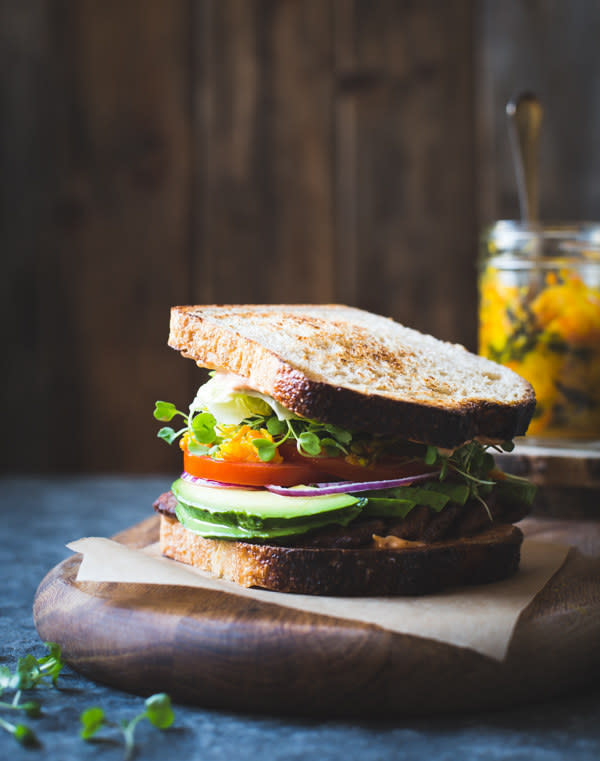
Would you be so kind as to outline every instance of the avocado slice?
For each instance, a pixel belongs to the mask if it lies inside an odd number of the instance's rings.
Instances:
[[[335,523],[344,526],[356,518],[361,511],[361,507],[356,505],[338,510],[305,517],[301,519],[269,519],[267,524],[259,519],[254,522],[247,516],[238,514],[239,523],[229,522],[233,514],[218,514],[192,507],[178,502],[176,508],[177,517],[184,527],[201,535],[206,538],[214,538],[238,540],[266,540],[286,536],[301,535],[311,530]]]
[[[266,539],[274,537],[298,534],[333,523],[346,525],[360,514],[366,499],[348,494],[323,495],[307,497],[293,497],[274,494],[264,489],[224,488],[202,486],[179,479],[172,484],[172,491],[177,500],[176,514],[181,523],[186,527],[206,537],[234,539]]]

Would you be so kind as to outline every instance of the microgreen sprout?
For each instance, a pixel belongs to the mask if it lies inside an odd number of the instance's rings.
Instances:
[[[41,714],[41,705],[36,701],[27,701],[22,703],[20,702],[21,692],[20,690],[15,693],[14,701],[10,702],[0,701],[0,710],[4,710],[23,711],[29,718],[38,718]]]
[[[256,438],[251,442],[257,451],[259,458],[264,462],[269,462],[274,458],[276,451],[276,444],[266,439]]]
[[[38,658],[30,653],[18,659],[15,671],[11,672],[8,667],[0,667],[0,694],[7,689],[20,691],[34,688],[49,677],[54,686],[64,665],[61,656],[60,647],[55,643],[45,643],[49,651],[48,655]]]
[[[285,420],[279,420],[274,414],[268,417],[256,415],[243,421],[247,425],[255,429],[265,428],[273,437],[273,448],[261,444],[259,438],[252,441],[262,461],[268,462],[273,458],[277,448],[289,439],[294,440],[299,454],[307,457],[347,455],[348,451],[347,446],[352,442],[352,433],[334,425],[295,417]]]
[[[440,467],[439,480],[444,481],[450,471],[465,481],[469,489],[469,495],[482,505],[491,521],[493,517],[490,509],[484,498],[497,483],[489,476],[495,466],[493,456],[487,451],[488,447],[475,442],[470,442],[457,449],[449,455],[443,454],[434,446],[428,446],[424,458],[425,464]],[[513,441],[507,441],[498,446],[493,446],[495,450],[510,452],[514,447]]]
[[[40,704],[36,701],[30,700],[21,703],[22,691],[36,688],[49,679],[54,686],[64,665],[61,656],[60,647],[55,643],[45,643],[49,653],[39,659],[30,653],[18,659],[14,672],[5,666],[0,667],[0,695],[6,691],[15,691],[11,702],[5,701],[0,701],[0,711],[20,711],[24,713],[30,718],[38,718],[41,714]],[[38,739],[31,728],[23,724],[14,724],[0,717],[0,727],[11,734],[15,740],[24,745],[38,745]]]
[[[332,424],[322,423],[295,416],[285,420],[280,420],[275,413],[262,414],[255,412],[244,419],[240,425],[245,425],[254,430],[266,429],[273,439],[272,443],[267,439],[258,437],[252,442],[261,461],[270,462],[275,456],[278,448],[288,439],[295,440],[298,453],[306,457],[347,455],[353,438],[352,433]],[[186,425],[178,430],[170,426],[163,426],[157,433],[158,437],[171,444],[184,433],[188,432],[187,445],[188,451],[195,455],[213,455],[219,452],[219,444],[223,441],[216,418],[209,412],[204,410],[189,415],[179,410],[170,402],[156,401],[153,417],[162,422],[169,422],[179,415]]]
[[[150,696],[145,702],[145,709],[129,721],[121,720],[118,724],[107,720],[103,709],[98,707],[90,707],[83,712],[80,717],[81,726],[80,737],[85,740],[92,739],[102,727],[119,729],[124,737],[125,745],[125,759],[131,759],[135,746],[134,735],[136,727],[142,720],[146,719],[155,727],[161,730],[165,730],[173,724],[174,716],[169,695],[165,693],[161,693]]]
[[[172,427],[168,426],[163,427],[158,431],[157,436],[171,445],[181,434],[187,430],[188,419],[188,415],[176,409],[175,405],[169,402],[161,401],[155,401],[154,418],[162,422],[170,422],[175,416],[180,415],[184,420],[186,426],[176,432]]]
[[[19,658],[14,672],[6,666],[0,666],[0,694],[10,691],[14,691],[11,702],[0,700],[0,712],[21,712],[31,719],[41,716],[41,706],[37,701],[31,700],[21,702],[22,691],[36,688],[50,681],[51,685],[55,687],[59,675],[64,666],[59,645],[49,642],[45,642],[48,654],[38,658],[31,654]],[[84,739],[90,739],[103,726],[119,728],[125,740],[125,759],[131,758],[134,748],[134,731],[139,722],[146,718],[154,727],[163,730],[172,725],[174,716],[169,695],[161,693],[149,697],[145,702],[145,710],[129,721],[122,720],[118,725],[107,721],[103,708],[92,707],[82,713],[80,719],[82,725],[80,736]],[[29,726],[21,723],[13,723],[0,715],[0,728],[9,733],[19,743],[26,746],[36,746],[40,744],[36,734]]]
[[[11,734],[16,741],[25,746],[36,746],[40,744],[34,731],[26,725],[22,724],[14,724],[0,717],[0,727]]]

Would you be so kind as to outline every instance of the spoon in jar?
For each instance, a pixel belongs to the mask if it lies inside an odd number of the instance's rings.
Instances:
[[[509,127],[509,133],[517,180],[518,195],[522,221],[532,224],[539,222],[538,164],[539,140],[543,114],[543,110],[540,102],[534,94],[527,92],[519,95],[508,102],[506,109]]]

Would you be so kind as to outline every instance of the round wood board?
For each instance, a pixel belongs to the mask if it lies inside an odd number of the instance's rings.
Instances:
[[[218,591],[171,586],[75,582],[81,556],[75,554],[54,568],[41,582],[34,601],[34,621],[42,639],[60,643],[65,659],[73,668],[95,680],[141,695],[164,690],[176,700],[215,708],[319,716],[399,716],[466,711],[508,706],[557,695],[596,679],[600,674],[600,523],[529,519],[522,524],[527,536],[574,545],[563,566],[521,614],[505,661],[499,662],[471,650],[409,635],[396,634],[371,625],[285,608]],[[114,538],[130,547],[143,547],[157,540],[159,524],[154,516]]]

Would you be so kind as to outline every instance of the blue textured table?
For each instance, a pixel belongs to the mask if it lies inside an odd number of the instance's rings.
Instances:
[[[347,721],[290,719],[220,712],[175,705],[176,721],[171,729],[161,733],[143,721],[136,730],[136,758],[215,761],[219,759],[352,759],[471,759],[521,759],[545,761],[600,758],[600,688],[585,694],[511,711],[454,717],[357,723]],[[65,542],[88,535],[110,536],[150,515],[152,499],[168,484],[169,478],[19,478],[2,479],[0,561],[4,589],[0,602],[0,664],[13,668],[18,657],[29,651],[40,657],[45,652],[33,625],[31,609],[36,586],[48,570],[69,555]],[[80,711],[91,705],[101,705],[110,719],[131,718],[142,709],[143,699],[92,683],[67,669],[59,679],[59,689],[46,687],[36,690],[43,707],[43,717],[27,720],[42,742],[40,749],[23,749],[5,732],[0,730],[0,759],[122,759],[122,743],[116,734],[101,733],[105,739],[86,744],[78,737]],[[4,711],[1,717],[14,719]]]

